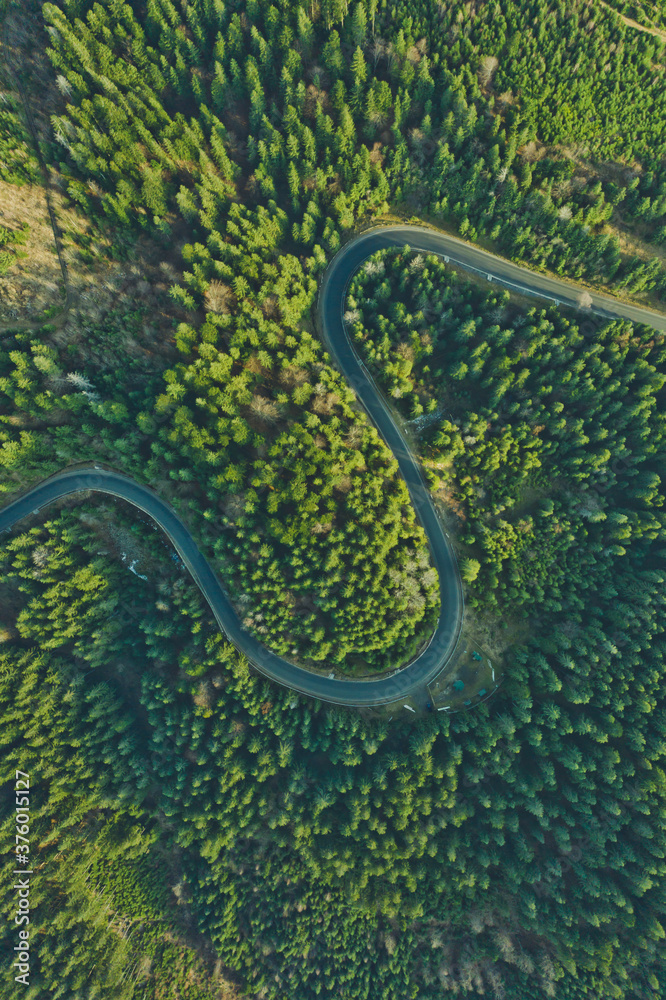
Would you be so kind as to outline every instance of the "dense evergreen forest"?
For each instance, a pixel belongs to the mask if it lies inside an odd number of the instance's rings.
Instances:
[[[14,769],[32,773],[33,944],[28,997],[213,1000],[243,994],[277,1000],[479,997],[656,1000],[666,991],[665,899],[664,512],[666,344],[654,330],[531,306],[409,250],[378,254],[361,267],[349,289],[345,318],[351,337],[409,432],[454,535],[472,621],[494,639],[506,676],[497,696],[472,711],[407,719],[326,709],[262,680],[220,634],[205,602],[161,535],[120,501],[71,499],[24,522],[0,545],[0,652],[3,835],[14,837]],[[314,668],[365,673],[401,664],[427,635],[439,610],[427,547],[394,461],[330,362],[312,325],[317,279],[348,233],[373,217],[416,215],[528,264],[647,302],[666,298],[665,43],[617,16],[663,24],[661,4],[386,1],[169,0],[30,3],[7,7],[0,112],[0,181],[27,195],[42,178],[17,87],[27,94],[52,187],[78,209],[82,227],[63,236],[73,294],[68,314],[26,330],[18,317],[0,329],[0,496],[4,498],[66,464],[99,459],[155,487],[186,517],[251,628],[268,646]],[[0,276],[8,280],[27,233],[0,228]],[[4,900],[3,942],[13,950],[12,898]]]

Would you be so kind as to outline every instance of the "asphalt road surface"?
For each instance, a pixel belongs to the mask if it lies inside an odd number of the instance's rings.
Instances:
[[[372,229],[351,240],[331,262],[322,280],[318,305],[318,318],[322,339],[397,460],[430,547],[432,559],[439,575],[441,606],[440,618],[428,645],[411,663],[387,676],[365,679],[342,679],[314,673],[292,664],[269,650],[244,629],[221,584],[176,511],[149,488],[117,472],[92,466],[67,470],[45,480],[0,511],[0,532],[8,530],[23,518],[62,497],[82,491],[98,491],[124,499],[153,518],[170,539],[209,604],[222,631],[262,674],[289,688],[325,702],[359,707],[386,704],[423,692],[424,686],[442,671],[457,645],[463,618],[462,588],[455,557],[438,517],[418,465],[380,393],[347,338],[343,317],[345,293],[349,280],[362,261],[377,250],[393,246],[408,245],[415,250],[438,254],[455,264],[523,294],[535,295],[575,308],[581,290],[573,284],[534,273],[449,236],[417,226],[399,225]],[[609,317],[621,317],[666,330],[666,316],[594,294],[590,311]]]
[[[514,292],[545,299],[557,305],[578,308],[579,295],[588,290],[568,280],[551,277],[513,263],[456,238],[425,227],[409,225],[377,226],[361,234],[344,246],[327,269],[322,287],[332,282],[338,268],[349,277],[362,260],[378,250],[390,247],[408,245],[411,249],[435,254],[464,269],[496,282]],[[591,312],[604,317],[628,319],[635,323],[641,323],[666,332],[666,314],[626,303],[609,296],[591,292],[592,306],[580,309],[581,315]],[[327,296],[326,307],[328,312],[329,305]]]

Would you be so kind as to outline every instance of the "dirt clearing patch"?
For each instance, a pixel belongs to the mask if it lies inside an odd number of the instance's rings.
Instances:
[[[13,231],[21,229],[26,223],[29,227],[26,240],[21,249],[26,252],[26,256],[19,258],[4,277],[0,277],[0,322],[37,319],[47,309],[61,305],[63,300],[62,277],[48,212],[44,190],[41,186],[29,185],[15,186],[0,180],[0,225]]]

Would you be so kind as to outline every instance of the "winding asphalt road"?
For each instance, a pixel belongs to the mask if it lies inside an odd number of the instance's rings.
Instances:
[[[442,233],[417,226],[400,225],[374,228],[351,240],[331,262],[322,280],[317,312],[321,338],[396,458],[429,543],[432,559],[439,575],[441,606],[440,619],[428,645],[412,662],[388,676],[371,679],[336,679],[304,670],[270,651],[244,629],[222,586],[182,520],[169,505],[151,489],[119,473],[94,466],[66,470],[40,483],[0,511],[0,532],[8,530],[26,516],[65,496],[82,491],[97,491],[122,498],[149,515],[167,534],[210,606],[223,633],[264,675],[291,689],[329,703],[360,707],[387,704],[418,692],[443,669],[457,645],[463,618],[462,588],[454,554],[440,522],[416,460],[374,382],[348,340],[343,317],[345,294],[349,281],[361,262],[377,250],[408,244],[412,249],[435,254],[513,290],[575,307],[581,290],[571,283],[534,273]],[[666,330],[666,316],[594,294],[591,311],[603,316],[624,318]]]
[[[378,226],[368,230],[346,244],[331,263],[324,277],[320,298],[320,311],[324,290],[334,282],[339,286],[339,275],[346,274],[345,284],[363,259],[380,249],[407,245],[412,249],[437,255],[449,262],[499,284],[514,292],[547,300],[555,304],[577,309],[580,294],[589,290],[568,280],[548,276],[521,266],[461,240],[426,227],[402,224],[386,226]],[[636,323],[641,323],[666,332],[666,314],[626,303],[614,297],[591,292],[591,306],[580,310],[582,314],[591,313],[610,319],[626,319]],[[331,312],[327,297],[326,312]]]

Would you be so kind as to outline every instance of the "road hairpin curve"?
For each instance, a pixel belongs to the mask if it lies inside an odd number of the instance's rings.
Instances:
[[[0,511],[0,532],[8,530],[26,516],[63,497],[79,492],[93,491],[119,497],[149,515],[167,535],[207,601],[223,633],[263,675],[284,686],[327,703],[357,707],[369,707],[392,703],[421,690],[443,670],[454,652],[460,636],[464,611],[462,584],[454,552],[445,533],[416,458],[409,447],[383,397],[352,346],[343,317],[346,292],[349,281],[362,262],[378,250],[408,246],[417,251],[436,254],[466,270],[477,272],[503,286],[576,308],[581,289],[577,285],[533,272],[447,235],[420,226],[398,225],[373,228],[350,240],[334,258],[323,275],[316,311],[322,340],[396,459],[428,541],[431,557],[439,577],[440,613],[437,625],[424,649],[409,663],[388,675],[364,679],[338,678],[315,673],[286,660],[270,650],[244,628],[219,579],[176,511],[150,488],[121,473],[92,465],[62,471],[36,485]],[[596,294],[586,312],[644,323],[665,331],[666,316]]]

